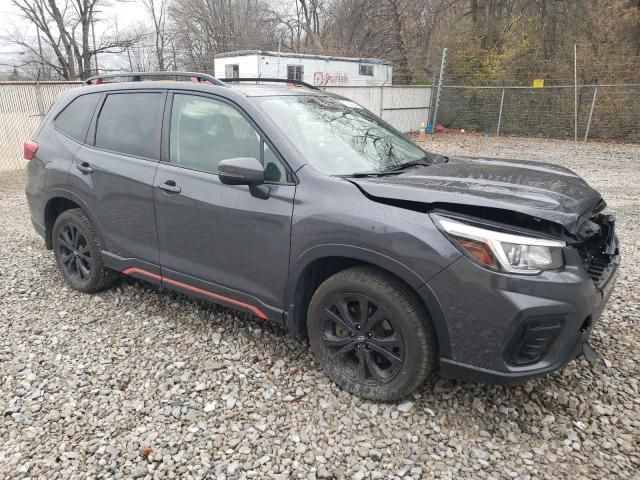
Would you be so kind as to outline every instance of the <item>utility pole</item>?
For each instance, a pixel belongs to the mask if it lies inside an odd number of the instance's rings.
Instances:
[[[281,55],[281,51],[282,35],[280,35],[278,41],[278,56],[277,73],[276,78],[280,78],[280,71]]]
[[[44,69],[43,54],[41,41],[40,30],[39,28],[36,29],[37,35],[39,54],[39,67],[38,77],[39,79],[41,75],[44,75]]]
[[[95,75],[99,75],[98,57],[96,45],[95,29],[94,25],[95,21],[95,19],[92,15],[91,24],[93,41],[94,55],[95,71],[96,69]],[[96,13],[100,13],[98,12],[94,12],[94,14]]]

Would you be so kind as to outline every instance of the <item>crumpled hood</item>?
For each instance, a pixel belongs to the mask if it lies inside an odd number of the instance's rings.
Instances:
[[[351,180],[370,196],[383,199],[411,201],[444,206],[448,204],[478,206],[516,211],[563,225],[569,232],[574,233],[580,217],[591,211],[601,200],[601,196],[580,177],[566,168],[549,164],[515,160],[470,158],[451,158],[448,162],[422,167],[411,168],[401,174],[392,176],[357,178]]]

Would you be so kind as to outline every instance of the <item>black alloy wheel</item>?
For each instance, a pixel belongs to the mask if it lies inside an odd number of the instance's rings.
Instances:
[[[54,253],[58,267],[67,283],[74,289],[84,292],[95,292],[108,287],[118,278],[119,274],[105,266],[102,256],[102,250],[99,234],[87,216],[81,209],[72,209],[62,212],[56,219],[51,233]]]
[[[57,241],[59,257],[61,262],[62,267],[69,277],[80,283],[84,281],[90,276],[93,262],[91,257],[91,253],[87,239],[77,226],[72,223],[65,223],[59,231]]]
[[[435,333],[427,310],[415,291],[395,276],[375,267],[362,265],[343,270],[326,279],[315,291],[308,306],[307,329],[311,346],[316,358],[331,379],[340,387],[349,392],[370,400],[396,400],[404,397],[421,385],[435,367],[437,348]]]
[[[393,324],[393,319],[389,313],[373,299],[365,295],[356,293],[345,293],[337,296],[324,311],[324,323],[322,333],[322,339],[331,353],[331,359],[347,376],[360,383],[377,385],[388,383],[399,373],[404,362],[404,341],[401,333]]]

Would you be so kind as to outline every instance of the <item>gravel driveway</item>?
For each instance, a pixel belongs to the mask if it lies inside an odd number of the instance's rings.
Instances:
[[[23,190],[25,173],[0,173],[0,478],[372,478],[631,478],[640,472],[640,398],[638,388],[640,353],[640,295],[637,288],[640,272],[640,146],[597,144],[511,138],[492,139],[447,134],[430,138],[426,147],[443,153],[494,156],[552,161],[572,168],[603,192],[618,220],[624,258],[616,291],[591,340],[601,356],[594,367],[583,360],[571,363],[564,371],[517,386],[487,386],[433,378],[405,402],[390,404],[366,402],[337,390],[319,369],[303,340],[290,338],[277,327],[215,306],[207,306],[180,295],[162,292],[129,279],[99,295],[80,294],[65,287],[53,259],[31,227]]]

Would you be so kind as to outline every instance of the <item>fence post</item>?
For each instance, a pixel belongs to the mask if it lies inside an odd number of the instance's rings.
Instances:
[[[433,113],[434,95],[433,96],[435,85],[436,77],[436,73],[434,72],[432,77],[432,81],[431,86],[429,98],[429,108],[427,122],[427,128],[430,123],[433,125],[432,121],[431,121],[433,117]]]
[[[437,118],[438,109],[439,109],[440,98],[442,86],[447,54],[447,48],[443,48],[442,57],[439,78],[435,105],[432,126],[432,132],[435,130]]]
[[[578,99],[577,86],[577,46],[574,42],[574,141],[577,142],[578,132],[577,115],[578,117],[578,107],[577,103]]]
[[[589,114],[588,121],[585,133],[584,140],[586,142],[588,138],[589,133],[592,119],[592,116],[596,100],[596,99],[598,88],[597,84],[595,87]]]
[[[45,112],[45,111],[42,99],[42,93],[40,89],[40,85],[39,81],[36,81],[35,86],[35,94],[37,106],[39,113],[40,116],[44,116]]]
[[[499,137],[501,124],[501,120],[503,111],[503,107],[505,92],[505,88],[503,87],[502,89],[500,105],[498,122],[497,126],[496,137]]]
[[[379,115],[381,119],[383,115],[383,109],[384,111],[383,105],[384,95],[384,84],[380,86],[380,109],[379,107],[380,113]]]

